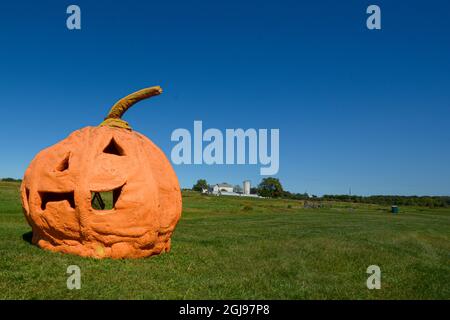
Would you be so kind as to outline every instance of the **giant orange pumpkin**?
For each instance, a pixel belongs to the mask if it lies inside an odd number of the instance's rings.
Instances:
[[[171,165],[161,150],[151,141],[143,135],[132,130],[121,117],[130,106],[139,101],[161,93],[161,87],[151,87],[136,92],[118,101],[113,107],[103,123],[97,127],[86,127],[76,131],[60,142],[38,153],[26,171],[21,188],[22,203],[25,215],[33,233],[32,242],[43,249],[92,257],[133,258],[148,256],[171,250],[171,236],[180,217],[182,204],[179,183]],[[101,194],[108,191],[112,193],[112,209],[103,211],[104,203]]]

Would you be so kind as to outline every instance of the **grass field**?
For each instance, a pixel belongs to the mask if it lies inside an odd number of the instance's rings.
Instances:
[[[172,251],[167,254],[139,260],[99,260],[48,252],[40,249],[23,239],[30,230],[23,216],[19,196],[19,183],[0,182],[0,299],[7,299],[410,299],[450,299],[450,209],[427,209],[402,207],[399,215],[391,215],[387,208],[378,206],[334,203],[319,209],[305,209],[298,201],[204,196],[186,191],[183,196],[183,214],[172,240]],[[81,268],[83,287],[79,290],[68,290],[66,268],[74,264]],[[368,290],[366,268],[374,264],[381,268],[381,290]]]

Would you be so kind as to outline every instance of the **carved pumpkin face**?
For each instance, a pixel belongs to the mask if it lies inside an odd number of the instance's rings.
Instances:
[[[121,100],[112,109],[105,121],[98,127],[88,127],[75,131],[64,140],[40,152],[31,163],[25,174],[21,188],[22,202],[26,218],[33,231],[32,242],[44,249],[100,258],[107,257],[117,258],[144,257],[170,250],[170,238],[181,215],[181,194],[177,178],[169,162],[161,150],[146,137],[132,130],[120,117],[133,103],[161,92],[159,86],[139,91]],[[112,208],[105,211],[102,196],[106,191],[112,194]],[[110,117],[115,112],[118,117]]]

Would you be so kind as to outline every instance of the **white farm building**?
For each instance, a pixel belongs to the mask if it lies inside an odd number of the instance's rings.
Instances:
[[[234,187],[231,185],[227,183],[220,183],[222,184],[217,184],[213,186],[212,191],[213,193],[226,192],[234,192]]]
[[[243,184],[243,188],[238,186],[234,186],[225,182],[213,185],[210,185],[208,189],[205,189],[201,192],[214,195],[219,196],[223,196],[227,195],[232,196],[259,197],[258,195],[254,194],[250,194],[250,181],[246,180]]]

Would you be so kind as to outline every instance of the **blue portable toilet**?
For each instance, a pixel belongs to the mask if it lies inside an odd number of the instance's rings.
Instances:
[[[394,205],[395,206],[391,206],[391,212],[394,214],[398,214],[399,210],[398,206]]]

